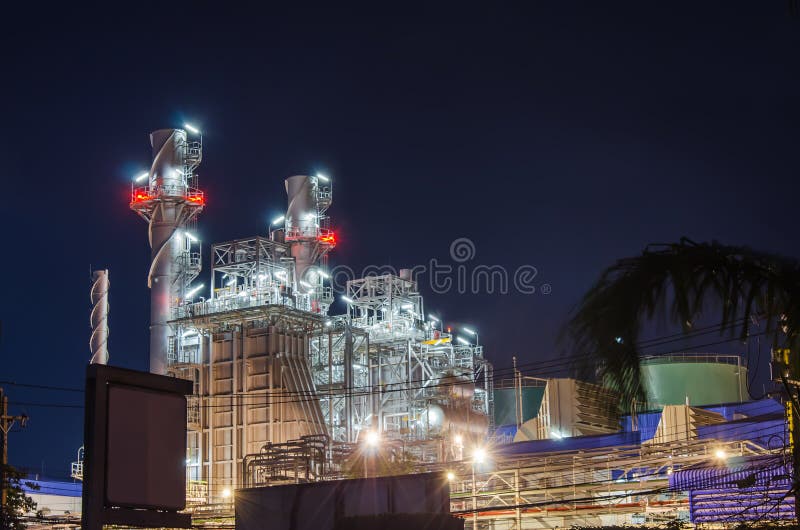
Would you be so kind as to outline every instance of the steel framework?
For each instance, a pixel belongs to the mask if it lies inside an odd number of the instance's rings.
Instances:
[[[417,452],[416,456],[434,460],[447,459],[453,452],[442,449],[442,440],[449,440],[444,445],[452,446],[454,440],[465,436],[478,440],[486,437],[491,411],[491,366],[483,356],[482,346],[470,344],[454,344],[454,336],[437,328],[433,322],[426,322],[422,297],[409,271],[405,270],[398,276],[388,274],[347,281],[347,326],[365,331],[369,336],[367,362],[351,365],[360,369],[353,379],[361,378],[355,388],[368,395],[366,414],[353,416],[351,441],[357,440],[359,433],[371,429],[379,430],[385,437],[417,442],[432,441],[438,450],[424,449],[424,444],[409,444],[409,450]]]

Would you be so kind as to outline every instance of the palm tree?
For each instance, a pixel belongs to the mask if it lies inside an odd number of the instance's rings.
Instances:
[[[658,317],[681,327],[686,334],[691,331],[693,322],[714,312],[721,315],[721,330],[743,339],[747,337],[751,317],[758,317],[766,322],[764,333],[771,338],[773,347],[796,349],[800,340],[800,264],[797,260],[736,246],[728,246],[717,243],[697,243],[684,238],[677,243],[649,245],[640,256],[622,259],[606,269],[576,307],[562,333],[562,340],[570,342],[580,376],[593,376],[622,394],[622,403],[645,399],[641,378],[639,341],[643,323]]]

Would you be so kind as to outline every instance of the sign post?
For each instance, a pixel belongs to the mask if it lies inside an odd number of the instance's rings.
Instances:
[[[85,451],[82,508],[82,529],[87,530],[101,530],[104,524],[144,527],[187,528],[191,526],[191,515],[178,513],[185,508],[186,482],[186,395],[192,394],[192,382],[180,379],[91,363],[87,368],[84,441]]]

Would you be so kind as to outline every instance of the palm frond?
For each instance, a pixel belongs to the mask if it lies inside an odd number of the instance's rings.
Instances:
[[[603,272],[598,280],[584,296],[561,333],[561,340],[568,343],[575,356],[575,365],[580,376],[594,378],[620,392],[625,402],[643,399],[645,394],[641,379],[639,341],[642,327],[648,320],[659,319],[678,325],[687,333],[697,318],[710,316],[712,310],[719,313],[722,330],[745,339],[751,317],[758,316],[766,321],[766,333],[772,336],[774,346],[796,347],[800,333],[800,264],[795,260],[777,255],[754,251],[747,247],[721,245],[716,242],[698,244],[686,238],[677,243],[648,246],[640,256],[621,259]]]

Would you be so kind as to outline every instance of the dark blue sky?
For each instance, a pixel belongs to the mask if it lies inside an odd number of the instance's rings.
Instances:
[[[504,368],[513,354],[530,363],[558,356],[555,335],[570,308],[605,266],[654,242],[713,239],[791,255],[797,255],[796,205],[800,130],[800,20],[790,17],[784,2],[544,3],[390,9],[383,3],[361,8],[212,7],[200,3],[137,5],[128,12],[115,12],[109,3],[93,8],[39,8],[34,12],[5,12],[0,21],[2,119],[0,149],[2,261],[0,379],[81,388],[88,352],[89,267],[111,269],[111,364],[144,370],[147,360],[148,306],[146,225],[127,208],[130,177],[150,163],[148,132],[190,121],[204,130],[205,160],[198,173],[209,200],[198,230],[205,243],[264,233],[265,223],[284,208],[283,178],[321,169],[335,178],[333,220],[341,231],[331,264],[413,266],[435,258],[448,263],[451,240],[470,237],[477,249],[471,265],[536,266],[536,284],[551,284],[550,295],[446,294],[426,297],[426,308],[453,323],[470,323],[479,329],[489,358]],[[82,439],[82,410],[12,405],[32,416],[28,430],[11,435],[11,461],[63,476]],[[82,395],[7,387],[13,403],[81,403]]]

